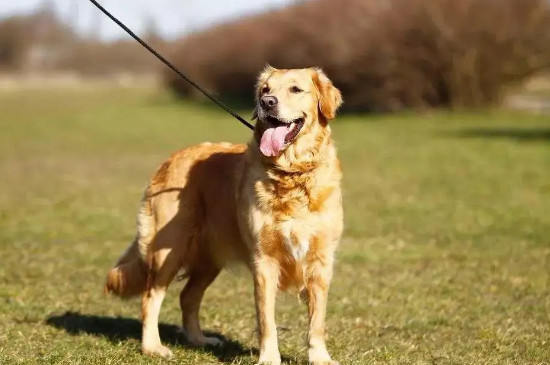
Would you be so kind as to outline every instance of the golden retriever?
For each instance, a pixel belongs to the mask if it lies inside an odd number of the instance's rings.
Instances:
[[[275,320],[275,302],[277,291],[293,287],[299,289],[308,306],[309,321],[308,338],[310,364],[333,364],[325,345],[325,317],[328,290],[332,275],[333,257],[343,229],[343,215],[340,182],[341,172],[329,125],[342,101],[341,94],[323,72],[316,68],[282,70],[268,66],[259,76],[256,90],[255,129],[249,145],[237,145],[226,143],[204,143],[178,151],[162,164],[147,186],[138,214],[136,238],[108,274],[104,290],[125,297],[142,294],[142,349],[144,353],[170,356],[170,350],[161,344],[158,328],[158,317],[166,289],[179,271],[183,269],[188,280],[180,295],[183,328],[189,341],[197,345],[219,345],[220,339],[205,336],[200,328],[198,312],[204,292],[228,262],[244,262],[253,273],[260,350],[259,363],[281,363]]]

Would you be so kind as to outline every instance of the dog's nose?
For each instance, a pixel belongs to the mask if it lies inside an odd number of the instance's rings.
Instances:
[[[260,103],[262,107],[266,109],[270,109],[274,107],[278,104],[278,99],[274,96],[262,96],[260,100]]]

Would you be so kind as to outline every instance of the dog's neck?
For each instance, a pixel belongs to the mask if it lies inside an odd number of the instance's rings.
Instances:
[[[274,157],[263,156],[259,150],[257,138],[252,138],[248,145],[248,149],[252,154],[271,176],[278,176],[291,175],[293,176],[310,173],[322,165],[325,161],[330,160],[331,155],[335,155],[335,149],[332,141],[330,128],[326,127],[316,135],[307,137],[316,140],[309,149],[299,150],[293,143],[279,155]]]
[[[268,158],[261,153],[255,140],[250,141],[246,155],[250,163],[261,166],[261,173],[255,176],[255,189],[262,206],[268,207],[271,211],[280,213],[284,216],[296,215],[295,208],[300,207],[314,211],[320,207],[327,198],[337,190],[342,177],[339,161],[336,156],[336,151],[330,135],[330,129],[325,134],[316,136],[317,142],[311,150],[299,151],[286,150],[276,158]]]

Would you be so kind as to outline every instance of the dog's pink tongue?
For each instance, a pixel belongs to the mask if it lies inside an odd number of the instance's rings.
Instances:
[[[280,152],[283,147],[285,140],[285,138],[288,132],[289,126],[279,126],[274,128],[269,128],[265,130],[262,136],[260,144],[260,149],[262,153],[266,156],[277,156]]]

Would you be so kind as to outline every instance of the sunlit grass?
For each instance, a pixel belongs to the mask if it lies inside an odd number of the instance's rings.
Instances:
[[[332,124],[344,171],[346,230],[338,256],[328,311],[329,346],[334,358],[345,364],[538,364],[550,363],[550,117],[489,111],[465,113],[437,113],[369,117],[362,115],[342,116]],[[102,295],[103,276],[134,235],[135,212],[145,183],[159,163],[175,149],[204,140],[246,142],[250,132],[224,113],[195,104],[177,103],[167,95],[150,90],[106,89],[2,92],[0,98],[0,363],[165,364],[166,360],[145,357],[139,353],[139,300],[123,301]],[[175,327],[181,321],[177,299],[182,283],[173,284],[161,313],[162,333],[180,364],[225,363],[254,364],[257,354],[251,280],[243,269],[223,274],[207,292],[201,317],[205,328],[230,340],[222,349],[193,349],[180,342]],[[277,307],[281,352],[288,363],[306,362],[305,332],[307,324],[305,309],[293,295],[282,295]]]

